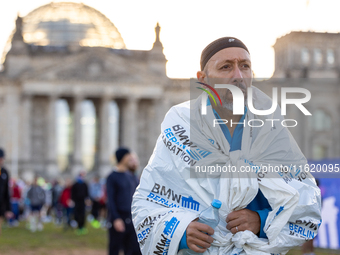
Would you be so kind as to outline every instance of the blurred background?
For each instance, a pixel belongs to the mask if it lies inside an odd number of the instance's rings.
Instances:
[[[105,208],[99,219],[100,227],[92,226],[87,236],[77,236],[62,230],[53,201],[77,175],[85,170],[89,184],[94,183],[97,177],[102,187],[115,162],[113,152],[120,146],[128,146],[139,156],[138,174],[145,167],[151,155],[160,130],[160,124],[169,107],[189,99],[190,78],[195,77],[198,70],[201,51],[208,43],[222,36],[233,36],[242,40],[247,46],[251,54],[255,78],[254,85],[271,95],[271,87],[304,87],[311,91],[312,99],[306,106],[314,116],[305,119],[296,109],[288,109],[287,118],[301,119],[297,127],[290,130],[310,163],[333,165],[340,163],[340,48],[340,25],[338,14],[340,3],[331,0],[251,1],[154,1],[105,1],[101,0],[73,1],[14,0],[10,2],[0,2],[0,117],[0,147],[6,151],[5,165],[11,178],[10,189],[14,205],[18,204],[20,219],[25,219],[25,192],[34,179],[34,175],[39,175],[41,185],[50,197],[44,212],[45,229],[30,236],[25,223],[13,221],[7,224],[0,239],[0,253],[5,254],[42,254],[47,250],[69,250],[70,254],[76,254],[80,250],[89,254],[104,254],[106,249]],[[318,178],[323,198],[323,224],[313,245],[321,248],[318,254],[337,253],[340,243],[338,214],[340,205],[339,182],[335,175],[319,175]],[[88,221],[92,223],[90,203],[87,208],[89,216]],[[12,196],[19,191],[20,197]]]

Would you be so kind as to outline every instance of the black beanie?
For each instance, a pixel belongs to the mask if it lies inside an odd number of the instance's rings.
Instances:
[[[200,63],[201,67],[201,71],[203,70],[206,64],[213,55],[224,48],[235,47],[243,48],[244,49],[250,54],[247,48],[242,41],[236,38],[232,37],[224,37],[216,40],[211,43],[202,51]]]
[[[122,160],[125,155],[130,153],[129,149],[122,147],[121,147],[117,149],[115,153],[117,161],[118,164],[121,160]]]
[[[5,151],[4,150],[0,148],[0,158],[4,158],[5,156]]]

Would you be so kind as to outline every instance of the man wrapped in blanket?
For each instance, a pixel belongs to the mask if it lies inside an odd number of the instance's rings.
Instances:
[[[201,70],[197,72],[197,78],[204,91],[197,99],[180,104],[171,108],[167,114],[161,126],[161,132],[150,160],[143,172],[139,186],[134,195],[132,207],[133,220],[142,254],[185,254],[195,252],[207,254],[285,254],[289,249],[315,237],[321,222],[321,214],[320,191],[311,175],[305,170],[306,160],[287,128],[280,124],[283,118],[278,107],[273,113],[263,116],[258,116],[249,111],[249,107],[245,102],[243,114],[233,114],[233,91],[223,88],[213,88],[216,83],[230,84],[240,89],[246,102],[248,88],[252,88],[252,107],[258,110],[266,110],[271,108],[272,100],[258,89],[252,86],[253,75],[249,50],[241,41],[232,37],[225,37],[214,41],[203,50],[201,57]],[[219,225],[214,229],[205,224],[197,222],[200,212],[209,206],[213,199],[218,199],[222,202]],[[263,125],[248,124],[254,119],[262,121]],[[212,92],[219,96],[219,104],[213,97]],[[279,171],[269,171],[265,169],[279,169]],[[253,171],[241,171],[249,168]]]

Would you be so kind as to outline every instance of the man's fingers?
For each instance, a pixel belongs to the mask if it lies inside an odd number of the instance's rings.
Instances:
[[[189,248],[194,251],[198,253],[203,253],[208,249],[204,249],[200,248],[197,246],[193,244],[191,244],[187,246],[189,247]]]
[[[125,231],[125,227],[123,226],[118,226],[117,231],[118,232],[124,232]]]
[[[241,210],[232,212],[226,217],[227,224],[226,228],[234,234],[239,231],[242,231],[249,230],[256,234],[260,231],[261,224],[261,220],[259,214],[256,212],[247,209],[243,209]],[[238,231],[236,229],[236,227],[238,227]]]
[[[187,242],[188,247],[192,250],[196,252],[201,253],[205,252],[207,248],[209,248],[214,239],[210,236],[214,233],[214,230],[209,226],[205,224],[194,221],[188,225],[186,234]]]
[[[187,237],[190,237],[201,240],[208,243],[212,243],[214,239],[209,235],[200,231],[199,229],[192,227],[187,229]]]
[[[205,249],[209,248],[211,245],[211,244],[207,242],[192,236],[191,237],[187,237],[187,243],[189,242],[191,244],[197,245],[202,248]]]
[[[197,222],[193,222],[194,225],[193,225],[197,230],[201,231],[210,235],[213,235],[214,233],[214,229],[209,226],[209,225]]]
[[[205,233],[203,233],[199,231],[195,231],[190,235],[195,238],[203,241],[210,244],[211,243],[212,243],[214,239],[212,237]]]
[[[237,218],[237,219],[232,220],[228,222],[226,227],[229,231],[230,230],[235,227],[240,225],[244,222],[243,221],[241,218]]]
[[[229,221],[235,220],[235,219],[239,218],[242,214],[244,212],[241,212],[245,209],[243,209],[238,211],[234,211],[230,213],[229,213],[226,219],[226,222],[229,223]]]
[[[234,227],[230,229],[230,230],[232,234],[236,234],[238,232],[247,230],[241,225],[240,225],[238,226],[236,227],[238,228]]]

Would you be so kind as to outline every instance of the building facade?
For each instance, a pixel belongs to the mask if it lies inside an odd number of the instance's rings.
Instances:
[[[55,176],[63,172],[69,173],[74,175],[85,168],[86,160],[82,154],[84,146],[84,131],[86,124],[82,105],[84,101],[90,101],[95,111],[95,140],[92,147],[92,163],[87,170],[93,170],[103,175],[110,171],[113,148],[109,139],[112,127],[117,134],[115,145],[126,146],[137,152],[140,158],[141,166],[145,166],[152,152],[157,138],[160,133],[160,123],[170,106],[188,99],[189,88],[185,88],[186,80],[173,80],[168,78],[165,71],[166,59],[163,53],[163,46],[159,39],[160,27],[155,27],[156,39],[150,51],[126,50],[124,42],[115,26],[103,15],[92,8],[82,4],[70,3],[52,3],[34,10],[24,18],[17,17],[15,34],[10,38],[11,49],[4,56],[4,69],[0,75],[0,88],[1,92],[0,109],[3,120],[0,125],[1,133],[0,146],[7,150],[7,164],[15,176],[27,172],[36,172],[42,175]],[[66,155],[58,155],[58,119],[56,106],[60,101],[66,103],[69,110],[69,123]],[[113,101],[117,107],[119,117],[116,126],[110,125],[110,105]]]
[[[290,129],[294,137],[305,155],[309,159],[318,160],[326,158],[333,159],[340,159],[340,103],[339,99],[340,91],[340,33],[295,32],[292,32],[277,39],[274,46],[275,54],[275,71],[273,77],[269,80],[265,82],[272,86],[283,87],[301,87],[309,90],[311,94],[311,98],[309,102],[303,105],[312,113],[312,116],[304,116],[301,111],[294,107],[288,108],[286,118],[293,118],[301,121],[297,127]],[[270,91],[266,92],[270,95]]]

